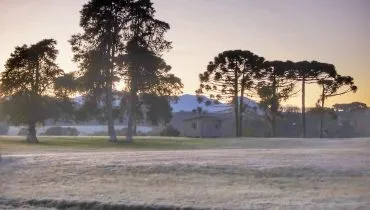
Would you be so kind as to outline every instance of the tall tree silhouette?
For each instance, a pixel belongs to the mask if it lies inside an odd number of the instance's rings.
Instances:
[[[145,94],[140,94],[138,98],[138,103],[137,105],[138,109],[137,113],[142,112],[147,112],[145,113],[141,113],[141,116],[146,116],[145,120],[153,125],[160,125],[158,124],[165,125],[167,124],[171,121],[172,117],[172,109],[170,105],[170,101],[168,97],[164,96],[159,96],[154,94],[144,93]]]
[[[155,11],[150,0],[142,0],[138,1],[130,0],[109,0],[105,1],[97,0],[92,0],[83,6],[81,13],[81,17],[80,26],[84,29],[84,33],[74,35],[71,40],[72,47],[75,53],[75,61],[80,62],[80,72],[85,78],[85,84],[91,95],[98,99],[105,98],[108,123],[108,131],[111,141],[117,141],[114,126],[112,103],[112,94],[114,83],[120,81],[119,76],[125,75],[126,81],[126,86],[130,88],[132,105],[129,112],[129,119],[133,118],[135,108],[137,88],[136,79],[131,79],[141,75],[133,72],[140,70],[138,65],[127,68],[127,63],[122,64],[122,61],[128,62],[128,57],[134,59],[136,52],[141,53],[140,48],[145,48],[150,51],[156,56],[160,56],[163,51],[169,49],[171,44],[163,38],[164,34],[169,28],[168,24],[154,18]],[[132,121],[129,125],[129,129],[127,140],[132,142]],[[131,61],[132,64],[137,62]]]
[[[320,79],[318,82],[322,89],[322,93],[318,102],[321,111],[320,128],[320,138],[324,137],[323,136],[323,131],[325,108],[325,103],[326,99],[332,97],[336,96],[343,95],[350,92],[355,92],[357,91],[357,87],[354,83],[353,78],[349,76],[345,76],[337,75],[333,78]]]
[[[276,119],[278,115],[279,109],[281,106],[281,102],[286,100],[290,97],[295,94],[294,90],[296,82],[295,81],[295,75],[292,71],[288,71],[285,67],[285,63],[281,61],[274,61],[270,62],[265,62],[264,74],[264,78],[258,83],[257,90],[258,95],[261,99],[260,106],[265,109],[265,115],[268,121],[271,125],[271,131],[274,138],[276,135]]]
[[[136,112],[148,97],[145,97],[139,101],[139,95],[144,96],[149,93],[152,96],[164,97],[169,99],[173,96],[176,96],[182,93],[181,90],[183,86],[180,79],[170,73],[171,67],[167,65],[163,59],[146,45],[143,45],[142,38],[134,39],[127,44],[127,53],[122,58],[124,70],[123,75],[129,88],[129,104],[127,141],[132,142],[132,137],[134,133],[133,127],[135,127]]]
[[[31,143],[37,143],[38,141],[36,134],[36,123],[41,123],[46,119],[51,118],[55,114],[53,100],[50,96],[53,88],[53,84],[58,76],[60,76],[63,72],[55,62],[58,52],[55,47],[56,41],[52,39],[45,39],[37,43],[29,46],[25,45],[16,48],[7,61],[5,67],[5,71],[1,73],[1,91],[5,98],[4,104],[3,108],[6,114],[7,119],[12,123],[17,124],[28,124],[28,130],[27,141]]]
[[[54,88],[53,86],[55,98],[56,99],[58,103],[57,104],[59,109],[59,113],[58,118],[67,122],[70,122],[76,120],[76,114],[75,112],[76,108],[75,103],[72,99],[72,98],[80,89],[80,83],[79,78],[76,78],[74,72],[70,73],[67,73],[60,76],[55,79]]]
[[[302,61],[298,62],[286,61],[284,67],[287,71],[291,71],[297,81],[301,82],[302,104],[302,137],[306,137],[306,106],[305,101],[306,89],[306,85],[315,83],[320,80],[336,76],[336,71],[334,65],[326,63],[323,63],[315,61]]]
[[[242,136],[243,113],[245,109],[244,97],[253,90],[256,85],[256,80],[254,79],[261,77],[261,69],[263,66],[264,58],[258,56],[249,51],[235,50],[233,51],[226,51],[218,55],[214,60],[209,63],[205,72],[199,75],[200,81],[201,83],[199,88],[196,92],[199,96],[203,94],[208,93],[210,99],[217,101],[227,101],[234,105],[235,125],[235,132],[236,136]]]
[[[70,41],[73,50],[75,54],[74,61],[79,63],[80,71],[78,72],[82,75],[86,91],[88,91],[90,96],[94,97],[97,101],[104,100],[107,114],[109,140],[114,142],[117,141],[114,125],[112,102],[113,98],[112,93],[117,71],[116,60],[118,55],[123,51],[124,43],[120,40],[124,35],[121,31],[122,18],[118,15],[127,13],[126,8],[128,5],[127,1],[106,1],[92,0],[83,6],[81,13],[80,25],[85,33],[73,35]]]

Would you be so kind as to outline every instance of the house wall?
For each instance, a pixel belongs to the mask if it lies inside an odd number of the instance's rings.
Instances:
[[[188,113],[185,112],[181,113],[175,113],[171,123],[175,128],[181,132],[181,136],[197,137],[201,137],[201,131],[197,128],[192,130],[191,123],[195,121],[200,120],[203,122],[207,120],[214,121],[219,121],[214,118],[210,117],[209,118],[205,117],[199,119],[189,120],[184,120],[191,117],[195,117],[194,113]],[[206,136],[211,136],[207,133],[216,134],[212,136],[223,137],[235,137],[235,122],[233,113],[221,113],[217,114],[214,114],[214,116],[221,120],[221,125],[220,129],[216,130],[211,130],[206,131]],[[244,116],[243,129],[243,133],[248,133],[247,130],[252,130],[252,136],[264,136],[264,130],[269,131],[269,128],[260,128],[259,125],[255,125],[259,127],[262,132],[255,132],[255,128],[250,123],[255,120],[248,116]]]
[[[207,119],[202,119],[201,122],[201,131],[202,137],[211,137],[209,138],[221,137],[222,133],[222,125],[221,121],[217,120]]]
[[[182,135],[188,137],[221,137],[222,135],[222,125],[221,121],[212,119],[202,118],[201,119],[197,119],[184,121]],[[193,127],[194,122],[196,124],[196,128]]]
[[[183,122],[182,132],[181,135],[187,137],[200,137],[201,135],[199,123],[199,120],[188,120]],[[193,128],[193,123],[195,123],[197,124],[196,129]]]
[[[233,137],[237,136],[235,134],[235,123],[233,119],[227,119],[223,121],[221,129],[221,135],[219,136],[224,137]]]

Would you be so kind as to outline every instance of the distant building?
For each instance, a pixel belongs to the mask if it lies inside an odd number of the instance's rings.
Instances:
[[[204,137],[205,138],[231,137],[235,137],[235,130],[236,130],[234,113],[230,112],[216,113],[208,113],[198,114],[191,112],[178,112],[173,114],[173,117],[170,123],[174,128],[180,131],[180,136],[189,137],[200,138]],[[255,137],[260,136],[265,136],[265,132],[270,128],[265,128],[260,117],[249,113],[244,115],[243,122],[243,136],[251,136]]]
[[[222,135],[222,120],[218,117],[209,115],[205,115],[203,114],[201,115],[200,115],[189,118],[183,120],[183,128],[182,135],[187,137],[206,138],[214,138],[221,137]]]

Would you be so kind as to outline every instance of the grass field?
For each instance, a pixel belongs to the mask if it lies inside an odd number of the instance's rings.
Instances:
[[[40,138],[40,145],[29,145],[18,137],[1,137],[0,144],[2,159],[0,166],[0,209],[46,209],[50,208],[69,209],[141,209],[155,206],[159,209],[170,209],[174,208],[205,209],[209,208],[228,209],[370,209],[370,139],[213,139],[161,138],[148,137],[137,138],[133,144],[120,143],[116,144],[107,143],[107,139],[99,137],[58,137]]]

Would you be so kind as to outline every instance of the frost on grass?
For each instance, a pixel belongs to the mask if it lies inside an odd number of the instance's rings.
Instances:
[[[5,155],[0,166],[0,196],[13,199],[33,199],[37,200],[48,199],[54,200],[98,202],[115,204],[136,205],[176,206],[183,207],[242,209],[342,209],[370,208],[370,152],[368,147],[359,146],[366,142],[362,139],[360,143],[354,141],[350,144],[343,145],[339,144],[332,148],[327,146],[325,148],[315,147],[308,148],[300,147],[257,149],[235,149],[168,151],[136,151],[114,152],[79,152],[20,154]]]

